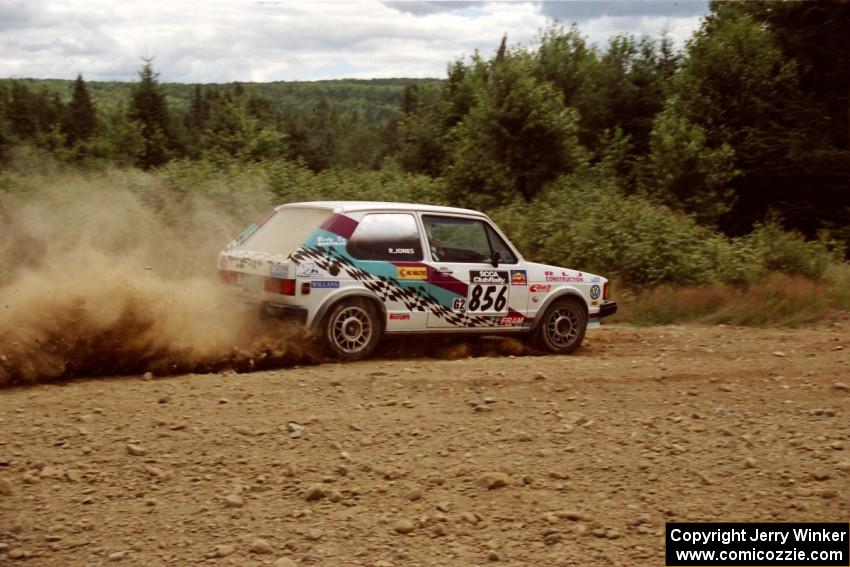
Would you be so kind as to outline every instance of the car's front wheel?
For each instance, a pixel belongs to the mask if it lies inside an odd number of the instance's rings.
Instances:
[[[568,354],[574,352],[582,343],[587,327],[587,310],[580,300],[573,298],[563,298],[554,301],[545,311],[536,334],[536,342],[541,348],[561,354]]]
[[[324,343],[329,354],[337,359],[349,361],[358,360],[370,356],[377,346],[381,333],[381,327],[376,308],[372,302],[364,299],[352,299],[341,301],[333,306],[325,318],[322,326]]]

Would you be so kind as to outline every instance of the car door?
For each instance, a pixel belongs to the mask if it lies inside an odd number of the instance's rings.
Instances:
[[[429,293],[439,302],[431,307],[427,321],[428,328],[471,328],[486,327],[523,328],[528,298],[527,274],[520,264],[518,257],[486,219],[444,214],[422,214],[421,218],[427,241],[432,268],[429,272]],[[499,259],[494,265],[494,251]]]
[[[346,252],[351,258],[355,267],[364,272],[355,278],[357,282],[383,301],[387,317],[386,330],[390,332],[420,330],[427,325],[426,297],[428,290],[427,276],[428,266],[424,262],[423,244],[415,214],[407,211],[367,213],[362,217],[347,243]]]

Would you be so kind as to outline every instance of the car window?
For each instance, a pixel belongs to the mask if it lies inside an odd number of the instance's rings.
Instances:
[[[347,246],[348,253],[354,258],[364,260],[397,261],[419,261],[423,258],[420,234],[413,215],[405,213],[374,213],[365,215],[351,236]]]
[[[473,263],[486,263],[490,262],[493,250],[499,251],[503,263],[516,263],[516,258],[504,242],[492,228],[482,221],[478,220],[455,217],[447,217],[428,215],[423,215],[423,222],[432,256],[435,261]]]
[[[492,250],[500,252],[500,263],[511,264],[518,262],[515,255],[504,241],[492,227],[488,224],[485,225]]]
[[[324,209],[302,208],[281,208],[246,229],[229,246],[233,248],[275,254],[287,254],[293,252],[331,215],[331,211]]]

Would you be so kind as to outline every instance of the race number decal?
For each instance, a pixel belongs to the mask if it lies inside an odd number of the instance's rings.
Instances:
[[[469,291],[467,303],[467,311],[471,313],[507,313],[509,290],[509,279],[507,271],[491,270],[471,270]]]

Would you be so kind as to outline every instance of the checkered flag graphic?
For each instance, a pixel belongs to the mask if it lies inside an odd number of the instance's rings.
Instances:
[[[495,327],[499,318],[455,312],[443,305],[432,295],[420,288],[410,288],[402,286],[396,278],[374,275],[354,265],[351,260],[341,255],[331,248],[318,246],[309,248],[301,247],[290,255],[291,259],[299,263],[309,261],[313,262],[322,269],[332,274],[337,274],[343,271],[349,277],[357,281],[383,301],[401,302],[409,311],[430,312],[453,325],[461,327]]]

